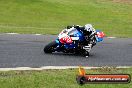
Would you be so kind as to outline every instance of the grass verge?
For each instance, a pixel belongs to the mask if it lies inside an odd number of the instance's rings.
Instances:
[[[126,84],[87,84],[82,86],[77,84],[75,78],[76,80],[76,76],[78,73],[78,69],[69,69],[65,70],[51,70],[35,71],[16,71],[0,72],[0,88],[96,88],[94,87],[99,88],[132,88],[132,83]],[[85,71],[89,74],[114,74],[112,73],[119,74],[130,74],[132,77],[132,68],[125,69],[109,68],[101,68],[99,69],[95,69],[87,70]]]
[[[24,33],[28,33],[28,34],[32,33],[51,34],[57,34],[67,25],[77,24],[82,25],[89,23],[93,24],[96,29],[100,29],[105,32],[106,36],[126,37],[132,37],[131,32],[132,34],[132,10],[132,1],[130,0],[77,0],[79,1],[73,0],[0,0],[0,32],[3,33],[11,32]]]

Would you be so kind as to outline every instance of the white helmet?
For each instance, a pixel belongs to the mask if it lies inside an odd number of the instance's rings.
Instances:
[[[84,31],[85,30],[89,32],[92,32],[93,30],[93,26],[90,24],[87,24],[83,27],[85,27]]]

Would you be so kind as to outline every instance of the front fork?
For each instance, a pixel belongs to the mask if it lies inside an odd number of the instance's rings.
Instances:
[[[59,51],[57,52],[62,51],[62,44],[59,40],[59,39],[54,40],[56,41],[57,45],[56,49],[54,50],[57,51]]]

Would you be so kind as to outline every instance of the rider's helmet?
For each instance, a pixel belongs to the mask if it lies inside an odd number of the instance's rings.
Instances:
[[[93,30],[93,26],[91,24],[87,24],[86,23],[84,31],[85,30],[89,32],[92,32]]]
[[[91,24],[87,24],[84,26],[84,30],[85,34],[89,34],[88,35],[92,34],[92,33],[94,29],[92,25]]]

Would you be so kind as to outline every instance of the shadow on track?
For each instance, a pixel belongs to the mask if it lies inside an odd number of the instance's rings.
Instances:
[[[60,57],[63,56],[68,57],[66,56],[70,57],[68,56],[73,57],[76,58],[74,57],[81,58],[86,58],[86,57],[79,54],[66,53],[59,52],[55,52],[50,54],[45,53],[43,53],[47,55],[60,56]],[[87,58],[98,58],[95,56],[98,56],[94,53],[90,53],[90,56]]]

